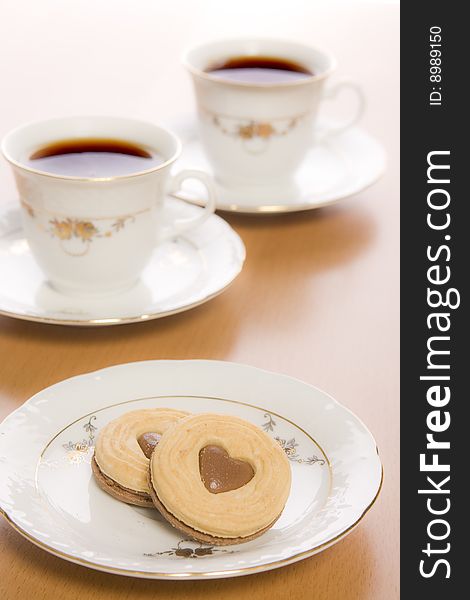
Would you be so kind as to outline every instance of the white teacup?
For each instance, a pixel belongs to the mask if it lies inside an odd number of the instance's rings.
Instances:
[[[157,242],[199,225],[208,218],[215,208],[215,195],[210,177],[201,171],[185,170],[174,176],[169,173],[181,150],[181,143],[174,134],[158,126],[132,119],[94,116],[55,119],[24,125],[8,133],[2,143],[3,154],[13,168],[20,199],[25,233],[33,254],[52,285],[60,291],[66,293],[112,292],[127,288],[135,284],[151,256]],[[32,168],[29,158],[35,149],[53,142],[78,138],[96,138],[119,139],[154,149],[163,159],[163,163],[144,171],[104,178],[87,178],[52,174]],[[163,222],[162,209],[166,194],[176,192],[187,177],[200,180],[207,189],[208,198],[205,210],[193,219],[178,220],[171,223]]]
[[[317,137],[337,134],[357,122],[364,110],[364,97],[359,87],[352,82],[339,82],[329,89],[324,90],[324,84],[335,68],[337,62],[330,54],[300,44],[270,39],[238,39],[205,44],[188,51],[183,58],[183,62],[191,74],[194,84],[198,109],[201,140],[205,151],[213,167],[216,179],[224,186],[240,188],[266,185],[276,196],[278,191],[289,187],[296,169]],[[275,83],[249,83],[220,78],[207,71],[214,66],[235,57],[247,57],[252,56],[274,57],[294,62],[308,69],[313,75],[298,80]],[[348,121],[320,134],[314,134],[314,126],[319,106],[324,99],[333,97],[348,87],[357,97],[354,112]]]

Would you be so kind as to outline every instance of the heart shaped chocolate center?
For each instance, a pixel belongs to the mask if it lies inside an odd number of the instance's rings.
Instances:
[[[208,491],[215,494],[237,489],[247,484],[254,477],[254,471],[251,465],[245,461],[231,458],[225,449],[215,445],[208,445],[201,449],[199,455],[199,461],[200,475],[203,483]]]
[[[162,435],[154,432],[148,432],[140,435],[137,439],[137,441],[145,456],[150,459],[152,453],[154,449],[158,443]]]

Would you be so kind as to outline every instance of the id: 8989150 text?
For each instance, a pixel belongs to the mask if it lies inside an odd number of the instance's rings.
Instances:
[[[429,96],[429,102],[430,106],[441,106],[442,102],[442,44],[441,27],[437,26],[432,26],[429,30],[429,79],[431,86],[431,90]]]

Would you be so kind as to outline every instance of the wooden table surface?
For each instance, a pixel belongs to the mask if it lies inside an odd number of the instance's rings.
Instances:
[[[398,598],[399,541],[398,328],[399,307],[398,104],[398,6],[387,4],[337,4],[327,7],[311,0],[276,2],[239,0],[232,4],[211,1],[185,2],[87,0],[69,4],[58,0],[29,1],[3,1],[0,29],[0,135],[24,121],[59,115],[87,113],[122,114],[155,121],[168,116],[193,110],[189,81],[178,62],[182,47],[214,37],[259,34],[292,38],[333,49],[341,63],[335,78],[347,77],[363,83],[370,104],[362,125],[384,143],[389,155],[388,171],[376,185],[336,206],[312,212],[273,217],[224,216],[242,237],[248,250],[245,269],[230,289],[209,303],[182,314],[148,323],[98,329],[80,329],[37,324],[0,317],[0,419],[7,415],[37,391],[64,378],[117,363],[148,359],[208,358],[241,362],[295,376],[326,390],[363,419],[376,437],[385,469],[385,481],[379,500],[360,526],[342,542],[316,556],[275,571],[245,577],[210,581],[147,581],[100,573],[65,562],[32,545],[0,519],[0,598],[7,600],[34,598],[122,600],[130,598],[189,599],[255,599],[388,600]],[[13,181],[6,164],[0,165],[0,202],[15,197]],[[347,111],[347,100],[336,104],[336,112]]]

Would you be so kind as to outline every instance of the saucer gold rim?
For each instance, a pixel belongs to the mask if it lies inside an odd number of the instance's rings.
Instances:
[[[233,278],[229,283],[215,292],[191,304],[185,305],[170,311],[145,314],[130,317],[94,319],[85,320],[69,319],[58,319],[33,315],[28,315],[0,309],[0,316],[4,316],[21,320],[46,324],[83,327],[101,327],[145,322],[178,314],[197,307],[217,297],[229,288],[233,283],[242,270],[245,258],[244,256],[239,269]]]
[[[12,302],[4,303],[4,307],[0,306],[0,316],[44,324],[83,327],[105,327],[145,322],[178,314],[197,307],[215,298],[225,292],[234,282],[243,270],[246,257],[246,247],[240,235],[221,217],[217,215],[211,215],[210,219],[216,219],[220,227],[227,231],[227,239],[231,245],[232,251],[230,265],[230,281],[226,277],[220,281],[220,288],[213,285],[207,290],[201,288],[201,296],[174,307],[170,306],[164,307],[160,310],[153,310],[139,313],[138,305],[134,314],[129,310],[130,316],[124,316],[92,318],[92,315],[84,315],[79,318],[73,312],[68,316],[63,312],[64,316],[58,311],[53,312],[51,316],[47,314],[38,314],[33,304],[22,305],[17,298]],[[0,216],[9,209],[20,211],[20,206],[16,202],[10,201],[0,206]],[[169,195],[166,197],[173,203],[178,203],[182,201]],[[0,303],[5,298],[4,294],[0,296]],[[0,229],[0,241],[4,235]],[[195,246],[196,251],[201,252],[201,248]]]
[[[374,160],[366,169],[360,172],[360,177],[355,175],[356,179],[347,185],[347,189],[339,189],[337,193],[332,192],[328,197],[322,192],[316,201],[320,193],[302,188],[302,196],[297,203],[282,201],[271,204],[261,202],[257,204],[230,202],[231,198],[225,199],[220,192],[216,207],[217,212],[243,214],[252,216],[277,215],[310,211],[334,205],[347,199],[355,197],[377,183],[387,171],[388,158],[386,150],[380,140],[360,125],[355,125],[346,131],[331,138],[334,150],[341,141],[341,137],[345,135],[349,136],[353,135],[355,142],[366,148],[368,161]],[[183,113],[170,121],[171,126],[183,141],[183,150],[179,162],[184,166],[191,156],[191,162],[197,163],[196,158],[200,157],[201,163],[197,168],[205,168],[214,178],[214,171],[202,148],[200,139],[197,134],[197,117],[193,115]],[[204,201],[196,190],[179,190],[171,195],[188,203],[203,207]],[[334,124],[333,120],[325,119],[320,121],[324,124]],[[319,143],[330,145],[329,139]],[[240,193],[241,197],[247,195],[245,190]],[[225,188],[230,192],[234,190],[221,187],[222,193]],[[301,166],[307,163],[308,155]],[[199,146],[196,151],[192,146]]]
[[[327,207],[352,197],[372,187],[384,174],[386,170],[385,163],[380,172],[369,182],[356,192],[343,194],[326,201],[314,204],[310,203],[296,204],[289,204],[261,205],[252,207],[245,205],[234,204],[217,206],[215,210],[219,212],[244,214],[253,216],[272,215],[278,215],[292,213],[311,211]],[[184,193],[173,193],[172,197],[200,207],[204,207],[204,200]]]

